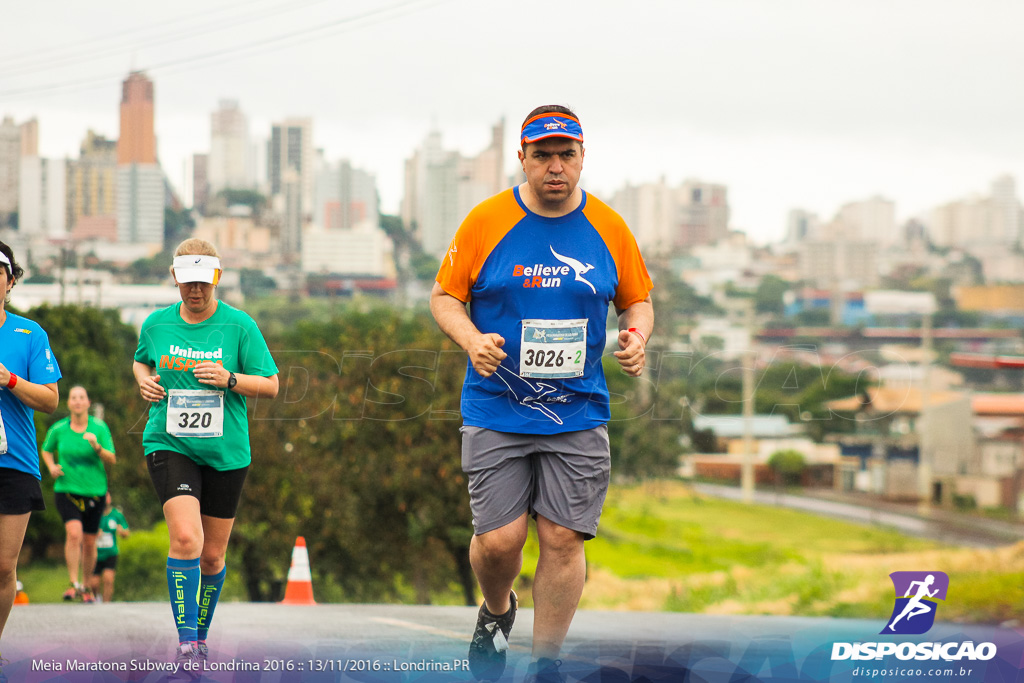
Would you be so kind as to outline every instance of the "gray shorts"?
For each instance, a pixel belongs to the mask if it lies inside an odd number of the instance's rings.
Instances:
[[[595,536],[609,482],[610,468],[610,450],[606,424],[589,430],[549,435],[514,434],[470,426],[462,427],[462,468],[467,475],[475,533],[479,535],[507,525],[528,511],[535,516],[539,515],[559,525],[582,533],[587,541]]]

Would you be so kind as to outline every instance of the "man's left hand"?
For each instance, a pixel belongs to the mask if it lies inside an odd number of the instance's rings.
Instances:
[[[627,330],[620,330],[618,337],[619,350],[613,353],[626,374],[632,377],[637,377],[642,374],[645,363],[645,346],[640,336]]]

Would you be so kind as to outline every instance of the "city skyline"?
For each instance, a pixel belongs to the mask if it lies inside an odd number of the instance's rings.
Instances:
[[[0,73],[0,109],[19,121],[38,117],[41,156],[74,158],[86,130],[116,136],[118,90],[130,67],[145,69],[157,85],[156,130],[160,160],[170,180],[181,190],[185,159],[210,150],[210,116],[222,98],[237,100],[254,138],[268,138],[272,122],[296,116],[314,119],[314,143],[330,160],[347,159],[377,176],[384,211],[398,214],[404,163],[432,128],[440,131],[447,147],[471,156],[487,146],[494,121],[506,118],[505,169],[513,172],[518,122],[534,105],[557,100],[575,107],[583,120],[588,150],[582,186],[606,200],[624,184],[694,179],[728,186],[733,224],[761,242],[783,239],[789,209],[804,208],[828,219],[846,203],[880,195],[894,201],[899,222],[950,201],[985,192],[993,179],[1005,173],[1024,181],[1024,133],[1019,128],[1024,99],[1012,86],[1024,75],[1024,50],[1013,34],[1024,18],[1024,8],[992,0],[978,4],[869,2],[846,8],[790,1],[767,6],[739,0],[708,7],[692,3],[652,3],[629,15],[610,3],[591,3],[573,13],[569,35],[520,28],[522,18],[546,6],[534,2],[511,8],[483,8],[463,1],[399,3],[377,16],[367,3],[328,7],[322,2],[301,2],[287,15],[279,2],[264,0],[239,11],[239,5],[208,6],[192,2],[95,18],[76,6],[56,18],[39,8],[18,7],[19,30],[0,55],[12,67]],[[60,64],[59,58],[149,21],[155,23],[135,43],[122,35],[81,64]],[[313,34],[299,46],[275,43],[282,35],[341,20],[341,32]],[[186,61],[216,48],[229,54],[223,61]],[[266,43],[267,47],[231,53],[237,45]],[[46,88],[82,79],[81,88]],[[184,63],[160,68],[174,56]]]

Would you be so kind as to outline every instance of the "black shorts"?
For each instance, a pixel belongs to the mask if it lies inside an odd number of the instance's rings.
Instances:
[[[55,492],[54,497],[57,510],[65,524],[70,521],[77,520],[82,524],[83,534],[97,534],[105,505],[105,496],[99,497],[78,496],[74,494],[62,492]]]
[[[161,450],[146,455],[148,470],[162,505],[175,496],[190,495],[199,500],[201,514],[217,518],[231,519],[235,517],[243,486],[249,466],[232,470],[220,471],[208,466],[198,464],[185,455],[173,451]]]
[[[118,555],[114,554],[102,560],[97,560],[94,570],[94,574],[99,574],[103,571],[108,569],[111,570],[116,570]]]
[[[0,514],[19,515],[44,510],[45,506],[39,480],[34,476],[21,471],[8,468],[0,468]]]

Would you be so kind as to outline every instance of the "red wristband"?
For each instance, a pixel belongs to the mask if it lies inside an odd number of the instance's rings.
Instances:
[[[8,389],[12,389],[17,385],[18,377],[14,373],[10,373],[10,377],[8,382],[6,386]]]
[[[647,341],[645,336],[636,328],[632,327],[627,329],[628,332],[634,333],[641,337],[645,346],[646,346]]]

